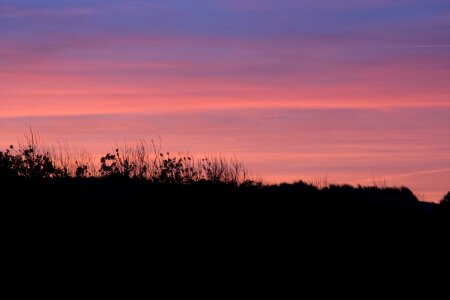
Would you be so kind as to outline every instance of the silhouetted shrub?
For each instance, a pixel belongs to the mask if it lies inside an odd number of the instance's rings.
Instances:
[[[29,145],[26,147],[18,150],[18,153],[13,153],[14,149],[13,145],[3,152],[0,151],[0,172],[1,176],[14,177],[39,178],[48,178],[63,177],[68,175],[66,170],[55,167],[55,166],[50,157],[49,153],[39,154],[33,146]]]
[[[175,157],[171,157],[168,152],[166,158],[161,152],[159,156],[163,158],[160,163],[155,170],[151,180],[162,183],[189,183],[195,181],[196,172],[192,166],[190,166],[189,162],[192,158],[188,157],[179,158]]]
[[[18,175],[17,170],[18,164],[16,156],[11,155],[11,150],[13,150],[13,146],[11,144],[10,148],[5,150],[4,152],[0,151],[0,177],[4,178],[7,177],[13,177]]]
[[[443,205],[447,207],[450,207],[450,191],[448,192],[447,193],[440,202]]]
[[[75,177],[80,178],[84,178],[90,175],[88,171],[88,166],[85,164],[78,164],[78,162],[76,162],[76,164]]]

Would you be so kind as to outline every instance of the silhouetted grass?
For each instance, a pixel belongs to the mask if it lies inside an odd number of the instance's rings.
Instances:
[[[73,213],[82,208],[97,211],[117,204],[115,213],[127,213],[120,216],[127,218],[131,215],[148,213],[153,218],[172,217],[189,222],[196,218],[207,219],[211,222],[239,223],[266,222],[284,224],[283,227],[323,223],[335,225],[364,226],[388,227],[394,225],[400,228],[417,228],[441,227],[449,221],[449,193],[445,196],[441,204],[423,203],[406,187],[392,188],[385,185],[368,187],[329,184],[326,178],[318,180],[315,185],[300,181],[292,184],[266,185],[251,179],[242,164],[238,160],[214,156],[198,158],[188,154],[173,155],[162,151],[152,143],[148,145],[144,142],[131,146],[118,147],[113,153],[106,153],[97,164],[86,151],[70,152],[68,147],[47,147],[41,144],[35,134],[30,135],[17,147],[11,146],[0,153],[0,181],[2,185],[1,197],[9,201],[34,201],[40,203],[66,203],[65,210]],[[159,210],[162,215],[154,216]]]
[[[7,149],[0,152],[0,177],[5,178],[57,179],[62,178],[121,178],[146,180],[155,183],[188,184],[205,181],[215,183],[223,183],[237,185],[255,183],[248,178],[246,169],[236,158],[230,159],[220,156],[206,156],[199,158],[192,155],[180,153],[174,155],[167,152],[163,152],[152,141],[151,146],[144,142],[140,142],[133,146],[125,145],[117,148],[111,153],[107,153],[99,159],[99,163],[95,162],[91,155],[85,151],[70,151],[67,146],[48,147],[41,143],[39,136],[32,132],[25,136],[25,140],[16,148],[12,145]]]

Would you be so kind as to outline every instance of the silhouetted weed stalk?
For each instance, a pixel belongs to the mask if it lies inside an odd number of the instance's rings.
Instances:
[[[0,177],[51,178],[85,178],[89,177],[110,178],[126,178],[147,180],[157,183],[164,183],[187,184],[206,181],[208,182],[241,185],[255,184],[256,182],[250,178],[243,164],[234,157],[230,159],[220,156],[206,156],[198,158],[187,153],[179,153],[175,155],[168,152],[162,152],[160,147],[151,141],[150,146],[145,140],[132,145],[125,144],[100,158],[100,164],[96,163],[94,157],[84,150],[77,150],[71,151],[67,145],[61,145],[49,147],[42,143],[39,135],[30,130],[30,133],[26,135],[17,148],[12,145],[7,149],[0,152]]]

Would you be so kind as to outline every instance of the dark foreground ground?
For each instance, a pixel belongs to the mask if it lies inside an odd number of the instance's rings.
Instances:
[[[268,286],[254,286],[259,291],[264,291],[278,281],[283,285],[296,286],[300,275],[317,282],[334,282],[351,278],[347,283],[363,282],[372,286],[365,291],[378,290],[382,282],[391,283],[398,288],[398,281],[406,274],[422,283],[431,274],[442,274],[445,269],[450,211],[448,206],[421,202],[407,189],[354,188],[349,186],[333,186],[320,190],[304,183],[276,186],[237,186],[223,184],[197,183],[190,185],[157,184],[138,180],[105,178],[37,180],[17,178],[1,182],[2,247],[4,261],[10,264],[9,278],[26,275],[34,280],[43,276],[42,272],[52,272],[54,284],[67,286],[67,278],[58,274],[71,274],[98,287],[99,278],[106,278],[120,287],[129,279],[133,285],[146,285],[150,282],[165,287],[165,291],[172,291],[175,278],[184,283],[183,290],[188,291],[195,286],[206,293],[205,286],[227,292],[231,286],[251,287],[250,281],[267,282]],[[273,295],[280,295],[285,289],[273,289]],[[374,281],[368,280],[368,275],[378,278]],[[320,288],[315,294],[327,291]],[[410,289],[412,280],[406,286]]]
[[[199,222],[202,227],[211,224],[221,227],[245,225],[259,227],[292,229],[300,225],[311,227],[327,227],[331,230],[343,228],[355,229],[368,228],[376,229],[390,227],[407,232],[411,232],[423,228],[432,230],[447,225],[450,214],[449,205],[420,202],[408,188],[391,188],[332,186],[322,189],[303,183],[263,186],[259,185],[239,186],[206,182],[199,182],[189,185],[152,183],[144,180],[120,179],[122,178],[48,179],[33,180],[22,178],[3,180],[0,186],[4,205],[20,207],[37,218],[51,217],[76,220],[81,223],[83,217],[88,221],[102,220],[136,222],[155,222],[159,221],[169,227],[173,224],[188,226]]]

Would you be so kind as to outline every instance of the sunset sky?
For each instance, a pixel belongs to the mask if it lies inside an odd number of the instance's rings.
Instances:
[[[2,148],[16,141],[31,125],[48,143],[63,142],[98,153],[108,151],[118,142],[161,137],[164,150],[197,153],[220,153],[227,156],[236,155],[254,174],[268,182],[311,180],[326,176],[331,183],[371,184],[374,178],[386,180],[389,185],[406,185],[427,201],[438,201],[450,187],[450,0],[121,0],[0,0],[0,144]]]

